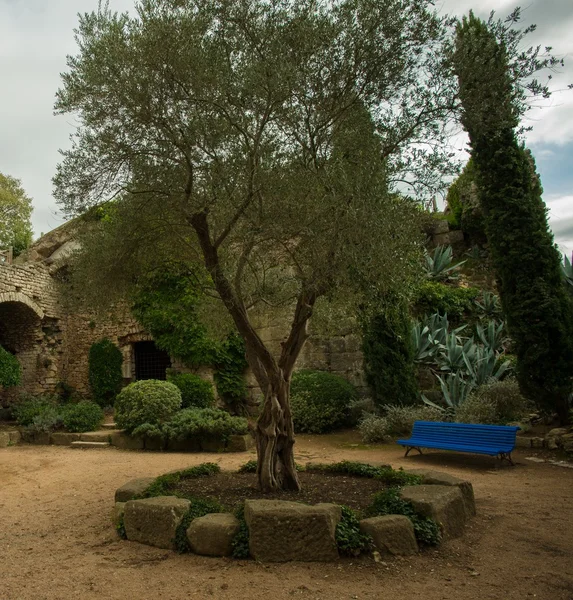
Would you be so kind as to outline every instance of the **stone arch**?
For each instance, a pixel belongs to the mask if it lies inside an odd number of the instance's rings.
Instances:
[[[0,304],[11,302],[14,302],[24,304],[34,312],[41,321],[44,317],[44,311],[31,299],[26,295],[20,292],[5,292],[0,294]]]

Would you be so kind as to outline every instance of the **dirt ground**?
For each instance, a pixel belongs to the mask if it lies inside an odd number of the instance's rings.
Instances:
[[[254,454],[184,454],[131,452],[116,449],[82,450],[53,446],[16,446],[0,450],[0,600],[50,599],[178,599],[197,598],[271,600],[390,599],[425,600],[512,599],[573,600],[573,469],[527,461],[532,452],[516,452],[517,466],[497,468],[491,458],[441,452],[404,459],[398,446],[363,447],[342,436],[304,436],[297,439],[297,461],[361,460],[398,467],[432,467],[472,480],[479,515],[472,521],[465,536],[411,558],[382,561],[343,559],[336,563],[257,564],[253,561],[238,561],[183,555],[118,539],[109,519],[115,490],[130,478],[155,475],[206,461],[217,461],[223,469],[237,468]]]

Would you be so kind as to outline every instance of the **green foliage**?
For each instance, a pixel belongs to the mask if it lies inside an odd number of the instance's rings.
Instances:
[[[295,431],[302,433],[325,433],[344,426],[348,424],[350,403],[357,399],[357,392],[353,385],[343,378],[327,372],[319,371],[304,370],[296,372],[293,376],[291,386],[291,407]]]
[[[104,407],[113,405],[117,394],[119,393],[122,383],[122,365],[123,359],[121,351],[113,342],[108,339],[104,339],[95,343],[90,347],[88,363],[89,373],[89,382],[92,395],[95,401],[99,404]]]
[[[390,515],[402,515],[406,516],[411,520],[418,543],[422,545],[434,546],[439,544],[441,538],[440,529],[438,523],[432,519],[418,515],[410,503],[401,499],[399,488],[394,487],[377,493],[373,497],[373,502],[366,511],[369,516]]]
[[[503,346],[507,343],[508,339],[505,333],[505,322],[497,322],[491,319],[486,325],[476,324],[476,331],[478,339],[485,347],[493,352],[497,352],[503,350]]]
[[[162,426],[162,433],[168,439],[175,439],[179,440],[193,437],[210,436],[215,436],[223,440],[232,435],[242,435],[248,433],[248,422],[244,417],[231,416],[228,412],[213,408],[200,409],[196,408],[189,408],[177,412]]]
[[[501,303],[498,296],[491,292],[484,290],[480,299],[475,301],[475,303],[482,315],[491,319],[498,318],[502,313]]]
[[[231,333],[218,348],[215,357],[215,365],[216,369],[214,377],[217,388],[218,394],[233,411],[239,414],[243,412],[243,407],[247,393],[246,383],[244,375],[248,365],[245,356],[245,346],[244,341],[241,336],[236,333]]]
[[[198,306],[201,299],[201,287],[204,277],[197,267],[192,268],[180,263],[171,264],[141,279],[134,294],[131,309],[133,314],[141,325],[152,334],[157,347],[167,352],[172,356],[181,360],[190,367],[213,364],[215,348],[198,316]]]
[[[437,281],[430,280],[423,282],[419,289],[414,303],[416,312],[423,315],[427,315],[435,313],[446,314],[453,320],[458,322],[470,320],[474,315],[476,308],[475,302],[479,292],[478,288],[468,287],[458,287],[442,283]]]
[[[173,487],[182,480],[187,479],[191,479],[199,477],[205,477],[220,473],[221,469],[216,463],[203,463],[196,466],[159,476],[154,480],[138,498],[147,498],[174,494]]]
[[[83,401],[76,404],[71,404],[61,407],[62,422],[65,429],[70,432],[84,432],[97,430],[104,419],[104,413],[101,407],[93,402]]]
[[[210,382],[203,379],[197,375],[186,373],[173,374],[168,372],[167,380],[177,386],[181,392],[182,400],[182,408],[188,408],[192,407],[199,408],[205,408],[212,407],[215,403],[213,388]]]
[[[116,530],[118,535],[121,539],[126,540],[127,538],[124,521],[124,515],[121,515],[119,521],[116,526]]]
[[[457,277],[456,272],[465,261],[453,264],[453,252],[451,246],[437,246],[431,255],[425,250],[425,264],[426,274],[429,279],[440,281],[448,281]]]
[[[191,551],[186,533],[188,528],[193,520],[211,513],[217,513],[224,512],[224,508],[221,504],[214,500],[206,498],[196,498],[188,497],[191,501],[191,505],[183,517],[176,530],[175,539],[175,547],[177,552],[182,553],[186,553]]]
[[[515,54],[533,70],[521,73],[522,77],[528,74],[529,89],[536,92],[546,89],[530,77],[534,70],[552,65],[553,56],[539,61],[537,52],[526,53],[516,49],[516,38],[503,26],[485,22],[471,14],[458,24],[453,64],[459,82],[460,98],[463,109],[462,122],[469,135],[481,206],[484,212],[489,249],[507,324],[517,357],[517,377],[522,391],[543,410],[556,411],[563,422],[568,419],[573,369],[573,301],[564,288],[561,270],[561,257],[555,246],[547,220],[547,210],[542,198],[542,188],[532,155],[520,144],[516,134],[524,99],[515,70]]]
[[[1,346],[0,347],[0,387],[13,387],[19,385],[21,381],[21,367],[17,358]]]
[[[239,473],[256,473],[257,469],[257,460],[252,459],[248,461],[241,466],[238,470]]]
[[[46,414],[52,414],[57,411],[57,397],[52,395],[36,396],[27,395],[23,394],[19,402],[12,406],[12,413],[19,426],[28,427],[32,425],[37,417],[41,417]]]
[[[124,388],[117,397],[115,405],[115,418],[117,425],[131,433],[138,427],[144,424],[161,425],[173,417],[181,405],[181,393],[175,385],[166,381],[152,380],[143,380],[132,383]]]
[[[387,305],[379,312],[369,319],[363,325],[362,349],[364,358],[364,366],[366,378],[376,404],[381,405],[392,402],[404,404],[411,404],[417,401],[419,393],[415,374],[414,353],[411,335],[412,326],[405,303],[399,300]]]
[[[508,378],[504,380],[487,383],[474,390],[469,397],[456,411],[456,421],[466,423],[497,424],[503,425],[512,422],[519,421],[530,413],[532,408],[531,403],[520,393],[518,382],[513,378]]]
[[[359,518],[355,512],[344,504],[341,508],[342,515],[340,520],[336,527],[335,536],[338,549],[340,554],[346,556],[358,556],[363,552],[370,550],[373,545],[373,541],[370,535],[365,534],[361,532]]]
[[[12,247],[14,256],[16,256],[29,246],[32,241],[32,227],[30,219],[32,212],[32,200],[27,196],[18,179],[0,173],[0,250]]]
[[[415,485],[421,483],[421,477],[416,475],[407,473],[401,469],[395,470],[389,467],[378,467],[365,463],[349,461],[340,461],[342,462],[329,464],[315,463],[309,463],[306,468],[307,471],[315,471],[349,475],[359,477],[373,478],[384,482],[390,485]]]
[[[239,522],[239,529],[234,537],[232,541],[232,557],[238,559],[246,559],[250,557],[249,542],[249,530],[244,515],[244,504],[236,512],[236,516]]]

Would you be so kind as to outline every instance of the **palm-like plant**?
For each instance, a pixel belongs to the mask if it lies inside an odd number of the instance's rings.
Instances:
[[[497,354],[490,348],[482,346],[476,346],[473,356],[467,355],[465,359],[467,374],[474,386],[480,386],[492,380],[500,380],[510,367],[511,362],[507,361],[501,362]]]
[[[488,291],[484,291],[482,295],[481,301],[475,300],[475,303],[481,311],[485,317],[493,318],[501,314],[502,310],[500,301],[498,296],[493,293]]]
[[[439,381],[444,400],[447,407],[455,409],[465,401],[475,386],[472,381],[468,381],[459,373],[449,373],[443,377],[437,376]],[[422,395],[422,399],[424,403],[444,411],[444,407],[438,405]]]
[[[505,323],[503,322],[499,323],[491,319],[485,327],[478,323],[476,326],[476,333],[478,338],[485,347],[491,350],[495,353],[502,350],[504,345],[508,339],[505,333]]]
[[[425,255],[425,265],[427,274],[430,279],[441,280],[446,280],[455,278],[455,272],[465,261],[453,264],[453,252],[451,246],[437,246],[431,255],[426,250]]]

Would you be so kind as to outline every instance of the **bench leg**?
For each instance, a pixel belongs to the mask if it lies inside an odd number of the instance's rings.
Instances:
[[[407,457],[410,451],[414,449],[415,449],[421,454],[423,454],[422,449],[418,447],[408,447],[405,454],[405,457]]]
[[[500,453],[499,458],[500,456],[501,461],[506,460],[509,462],[511,466],[515,466],[515,464],[512,459],[511,454],[512,453]]]

